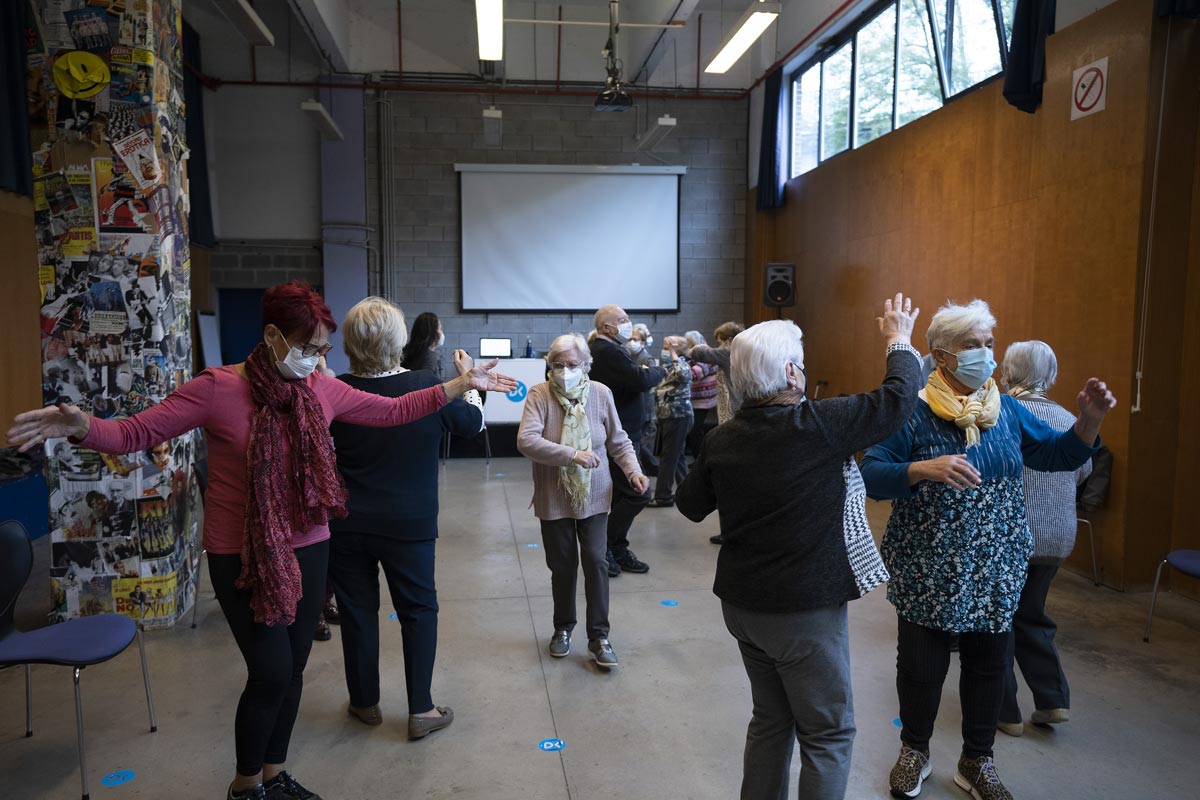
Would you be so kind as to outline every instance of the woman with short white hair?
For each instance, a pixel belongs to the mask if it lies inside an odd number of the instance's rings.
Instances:
[[[883,557],[892,577],[887,593],[898,614],[897,688],[899,697],[902,748],[889,780],[894,797],[916,797],[931,772],[929,748],[950,658],[952,635],[958,635],[963,746],[954,781],[978,800],[1012,800],[993,763],[993,746],[1004,690],[1006,645],[1033,548],[1021,478],[1023,467],[1046,472],[1075,471],[1091,457],[1103,419],[1116,402],[1101,379],[1090,378],[1078,396],[1080,416],[1070,430],[1057,432],[999,389],[992,377],[995,317],[984,300],[963,304],[947,303],[932,319],[927,337],[938,368],[930,374],[911,418],[895,435],[868,450],[861,467],[870,497],[894,501],[883,544]]]
[[[583,335],[572,333],[556,337],[546,355],[550,379],[529,389],[517,438],[518,450],[533,461],[534,496],[532,504],[541,527],[546,563],[551,572],[554,609],[554,633],[549,645],[550,656],[561,658],[569,655],[576,618],[575,592],[580,559],[584,571],[588,649],[598,666],[605,668],[617,667],[619,661],[609,641],[607,545],[607,525],[613,490],[608,461],[612,457],[639,495],[647,490],[649,480],[642,474],[633,447],[620,422],[610,388],[588,380],[592,356]]]
[[[1035,724],[1063,723],[1069,719],[1070,691],[1054,642],[1057,626],[1045,611],[1046,596],[1057,571],[1074,546],[1077,526],[1075,503],[1076,489],[1092,471],[1090,460],[1074,472],[1043,473],[1024,468],[1022,480],[1024,487],[1026,514],[1033,536],[1033,548],[1008,640],[1006,682],[998,729],[1015,737],[1023,734],[1023,719],[1018,704],[1014,662],[1019,666],[1034,699],[1035,708],[1030,719]],[[1000,367],[1001,381],[1010,395],[1041,421],[1062,432],[1078,422],[1073,414],[1046,396],[1057,378],[1058,366],[1054,350],[1045,342],[1035,340],[1011,343]]]
[[[738,642],[751,688],[753,710],[746,737],[741,800],[776,800],[788,796],[789,767],[795,740],[799,742],[802,761],[798,795],[801,800],[837,800],[845,795],[855,732],[850,675],[847,605],[889,578],[871,536],[865,510],[865,491],[853,454],[895,433],[911,414],[920,384],[919,355],[909,342],[918,311],[901,295],[885,302],[878,326],[886,341],[886,379],[872,392],[814,401],[805,398],[804,345],[801,330],[789,321],[765,321],[738,334],[731,344],[731,377],[737,394],[745,400],[738,413],[706,435],[695,464],[676,494],[676,505],[686,517],[698,522],[718,510],[722,542],[713,591],[720,598],[726,626]]]
[[[445,432],[472,437],[483,428],[481,397],[474,389],[434,414],[412,424],[382,429],[336,422],[330,428],[336,448],[336,461],[348,489],[347,517],[331,520],[330,577],[337,595],[350,715],[372,727],[382,723],[379,659],[380,567],[384,574],[402,632],[409,739],[420,739],[452,724],[452,709],[434,704],[431,691],[438,636],[438,608],[435,578],[435,554],[438,535],[438,449]],[[368,297],[350,308],[342,325],[343,345],[352,370],[338,379],[359,390],[387,397],[400,397],[437,383],[433,372],[425,369],[408,370],[401,366],[408,335],[404,314],[396,305],[381,297]],[[454,352],[454,363],[460,375],[471,369],[472,359],[460,350]]]

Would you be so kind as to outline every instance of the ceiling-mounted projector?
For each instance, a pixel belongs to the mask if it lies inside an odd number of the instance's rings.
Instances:
[[[633,99],[620,83],[610,79],[603,90],[596,97],[593,108],[597,111],[612,111],[619,112],[631,110],[633,106]]]

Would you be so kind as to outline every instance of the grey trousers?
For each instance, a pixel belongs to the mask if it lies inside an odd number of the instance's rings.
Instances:
[[[589,641],[609,636],[609,580],[606,561],[608,514],[600,514],[578,520],[569,518],[540,522],[547,566],[551,570],[555,629],[572,631],[577,623],[576,604],[576,589],[580,560],[583,567],[586,603],[587,631]]]
[[[802,800],[840,800],[846,794],[855,729],[850,674],[847,606],[777,614],[752,612],[722,602],[724,618],[730,633],[737,639],[751,687],[754,711],[747,730],[741,800],[786,800],[794,737],[799,743],[801,758],[798,797]]]

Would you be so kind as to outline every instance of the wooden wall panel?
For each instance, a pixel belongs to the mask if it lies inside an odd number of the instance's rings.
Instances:
[[[3,289],[0,293],[0,364],[0,431],[7,430],[14,414],[41,406],[41,364],[39,314],[40,300],[32,199],[7,192],[0,192],[0,253],[4,253]]]
[[[913,296],[924,311],[917,330],[921,349],[928,320],[943,301],[986,298],[996,312],[998,354],[1012,341],[1039,337],[1056,348],[1061,374],[1051,397],[1072,410],[1079,387],[1093,374],[1106,378],[1120,397],[1121,407],[1106,423],[1103,437],[1116,456],[1116,478],[1108,507],[1096,520],[1105,580],[1115,586],[1141,585],[1146,565],[1130,553],[1143,532],[1126,533],[1130,502],[1130,414],[1139,275],[1145,233],[1146,147],[1151,96],[1152,31],[1159,30],[1150,6],[1139,0],[1120,0],[1048,40],[1044,105],[1034,116],[1008,106],[997,80],[860,149],[840,155],[788,184],[785,208],[753,216],[750,239],[764,225],[774,230],[764,238],[774,246],[758,259],[797,262],[801,299],[789,315],[805,330],[810,381],[828,380],[832,394],[870,389],[881,377],[880,341],[873,322],[883,299],[899,289]],[[1107,111],[1075,122],[1069,120],[1072,70],[1106,55],[1111,59]],[[760,288],[747,282],[747,317],[751,318]],[[1091,571],[1084,542],[1070,563]]]

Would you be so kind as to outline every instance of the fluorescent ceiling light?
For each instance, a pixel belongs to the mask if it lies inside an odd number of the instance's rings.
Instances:
[[[646,132],[637,142],[636,149],[640,151],[651,150],[671,132],[676,128],[677,122],[676,118],[669,115],[664,115],[658,119],[654,127]]]
[[[314,99],[309,99],[301,103],[301,109],[307,113],[310,119],[320,132],[323,138],[329,139],[344,140],[344,135],[322,103]]]
[[[226,18],[251,45],[274,46],[274,37],[269,29],[246,0],[217,0],[217,5],[219,9]]]
[[[486,61],[503,61],[503,35],[504,31],[503,0],[475,0],[479,51],[479,59]]]
[[[723,41],[716,55],[705,68],[705,72],[711,74],[725,74],[774,21],[780,13],[780,3],[776,2],[753,2]]]

